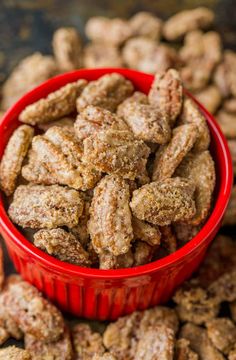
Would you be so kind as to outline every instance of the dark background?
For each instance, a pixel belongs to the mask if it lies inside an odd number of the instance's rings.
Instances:
[[[90,16],[101,15],[111,17],[128,17],[140,10],[151,11],[162,18],[166,19],[173,14],[182,9],[188,9],[204,5],[214,10],[216,14],[216,28],[222,35],[225,46],[236,50],[236,0],[206,0],[204,1],[196,0],[102,0],[0,0],[0,83],[3,82],[6,76],[19,60],[35,51],[40,51],[46,54],[51,52],[51,39],[54,30],[61,26],[74,26],[78,28],[85,41],[86,41],[83,30],[85,23]]]

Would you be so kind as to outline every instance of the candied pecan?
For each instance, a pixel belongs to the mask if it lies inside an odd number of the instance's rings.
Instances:
[[[122,118],[124,117],[127,105],[128,105],[131,103],[139,104],[143,104],[148,105],[148,99],[147,95],[141,92],[137,91],[135,91],[132,96],[129,97],[120,104],[117,109],[117,115]]]
[[[231,98],[224,101],[223,106],[224,110],[230,113],[236,113],[236,98],[234,97]]]
[[[73,234],[69,233],[62,229],[58,228],[56,229],[49,229],[51,230],[44,229],[40,230],[34,234],[34,245],[39,248],[51,255],[56,257],[62,261],[65,261],[76,265],[85,266],[85,267],[91,265],[89,259],[89,255],[83,248],[79,241]]]
[[[154,40],[158,42],[161,36],[162,26],[163,23],[161,19],[155,16],[151,13],[149,12],[141,11],[132,16],[129,21],[133,36],[143,36]]]
[[[182,162],[178,168],[175,174],[178,176],[187,178],[193,181],[196,187],[195,196],[196,210],[196,214],[189,220],[187,222],[192,225],[196,226],[202,223],[207,217],[211,206],[212,198],[213,193],[216,179],[214,162],[208,150],[199,153],[193,154],[189,153]]]
[[[199,151],[203,151],[208,149],[210,141],[210,135],[207,123],[205,118],[201,112],[200,111],[197,105],[189,98],[185,98],[184,102],[183,103],[183,109],[180,118],[178,122],[179,125],[183,124],[187,124],[189,123],[194,124],[197,126],[199,134],[197,139],[193,148],[195,152]]]
[[[70,232],[77,238],[84,248],[86,248],[89,242],[89,236],[88,227],[87,227],[90,215],[89,212],[90,207],[91,203],[91,200],[85,199],[84,200],[84,206],[82,214],[79,219],[79,223],[74,227],[70,229]]]
[[[10,336],[9,334],[1,322],[1,319],[0,321],[0,346],[4,344],[9,338]]]
[[[144,37],[136,37],[127,41],[123,48],[122,53],[123,58],[125,63],[127,67],[137,69],[137,70],[149,73],[155,73],[158,71],[165,71],[170,68],[178,66],[179,62],[178,55],[174,48],[169,47],[165,44],[161,44],[157,45],[155,41]]]
[[[134,252],[133,256],[134,262],[134,266],[138,266],[146,264],[152,261],[153,255],[156,248],[155,246],[150,246],[149,244],[142,241],[136,241],[134,245]]]
[[[206,323],[208,337],[209,337],[213,344],[217,349],[227,355],[236,343],[236,327],[232,321],[228,318],[216,318],[211,320]]]
[[[208,287],[212,282],[216,280],[222,275],[229,271],[236,266],[236,242],[231,238],[226,236],[218,235],[208,251],[206,256],[198,271],[197,278],[199,283],[204,287]]]
[[[111,174],[117,174],[127,179],[134,180],[139,175],[145,172],[146,164],[150,151],[147,145],[143,141],[134,139],[133,134],[128,131],[119,131],[112,129],[105,130],[102,130],[95,134],[84,140],[84,153],[82,159],[84,162],[89,164],[99,171]]]
[[[13,222],[23,227],[38,228],[54,228],[58,226],[65,226],[72,227],[78,224],[79,217],[81,216],[83,209],[83,202],[78,192],[68,188],[57,185],[46,186],[40,185],[32,185],[20,185],[16,190],[14,194],[13,201],[10,206],[8,211],[9,215]]]
[[[0,350],[0,360],[31,360],[33,359],[28,351],[14,346],[8,346],[8,347],[1,349]]]
[[[216,115],[216,119],[221,128],[222,131],[226,138],[232,139],[236,138],[236,113],[230,113],[226,111],[223,109],[222,109],[218,111]]]
[[[166,39],[171,41],[178,39],[190,31],[197,29],[204,29],[210,26],[214,19],[214,13],[206,7],[200,7],[190,10],[184,10],[174,15],[168,19],[165,23],[163,27],[163,33]]]
[[[174,355],[174,334],[173,329],[168,328],[166,325],[158,324],[158,325],[148,328],[138,342],[137,347],[134,358],[136,360],[150,360],[148,359],[157,360],[172,360]]]
[[[230,352],[228,358],[228,360],[236,360],[236,347],[231,351]]]
[[[64,321],[61,314],[57,308],[42,297],[41,293],[34,287],[25,281],[22,280],[12,281],[10,277],[6,287],[0,296],[0,303],[4,310],[18,325],[23,332],[31,335],[43,342],[57,341],[63,332],[64,325]]]
[[[92,359],[93,360],[119,360],[110,353],[107,352],[101,355],[97,354],[95,354]]]
[[[1,107],[5,110],[11,106],[15,102],[26,92],[30,90],[49,78],[54,75],[55,75],[58,70],[55,62],[52,56],[45,56],[38,52],[35,53],[23,59],[14,69],[9,77],[4,84],[2,88],[2,98]]]
[[[135,312],[131,314],[120,318],[115,322],[108,325],[103,335],[103,342],[106,348],[120,360],[135,359],[135,356],[139,340],[143,338],[148,329],[164,326],[176,333],[178,329],[178,320],[175,311],[169,308],[159,306],[154,308],[140,312]]]
[[[94,195],[90,209],[90,218],[88,226],[89,231],[92,241],[93,246],[97,253],[101,253],[106,250],[110,252],[115,256],[126,253],[130,247],[130,243],[133,238],[133,232],[131,220],[131,214],[129,206],[129,199],[130,197],[128,184],[121,178],[116,175],[106,175],[100,182],[94,190]]]
[[[149,92],[148,98],[151,105],[158,107],[161,111],[167,115],[170,124],[173,126],[177,117],[180,113],[182,107],[183,93],[183,88],[179,73],[174,69],[170,69],[165,72],[157,72]]]
[[[100,16],[95,17],[91,17],[88,21],[85,27],[85,33],[89,39],[95,42],[101,42],[110,44],[118,46],[124,43],[132,34],[132,30],[129,22],[123,19],[119,18],[108,19],[108,18]]]
[[[190,342],[187,340],[183,338],[179,339],[178,339],[175,344],[175,360],[197,360],[199,359],[198,354],[193,351],[190,347]]]
[[[134,260],[134,258],[131,250],[130,249],[127,253],[121,254],[117,256],[116,256],[111,253],[107,251],[104,251],[99,254],[99,268],[102,269],[115,269],[132,267]]]
[[[162,226],[168,225],[172,222],[184,221],[193,217],[196,211],[193,196],[195,189],[194,184],[190,181],[176,177],[174,178],[166,179],[160,182],[154,182],[145,185],[133,192],[133,196],[130,205],[134,215],[141,220],[145,220],[154,224]]]
[[[143,241],[152,246],[161,244],[160,243],[161,235],[161,233],[158,227],[150,224],[135,217],[132,217],[132,224],[134,236],[135,239],[138,239]]]
[[[105,130],[110,128],[120,130],[129,130],[129,129],[125,122],[119,117],[107,110],[93,105],[89,105],[84,109],[81,112],[77,117],[76,121],[74,126],[76,135],[79,140],[83,140],[88,137],[96,133],[101,130]]]
[[[222,55],[221,48],[221,39],[218,33],[212,31],[205,34],[200,31],[194,31],[186,35],[184,47],[180,51],[180,57],[184,64],[184,66],[181,70],[181,76],[184,83],[187,88],[193,90],[199,90],[207,85],[211,77],[213,71],[221,59]]]
[[[210,113],[214,114],[219,107],[221,103],[222,99],[221,94],[217,86],[213,85],[209,85],[209,86],[198,92],[194,94],[196,98]]]
[[[236,267],[233,267],[230,271],[225,273],[222,275],[211,284],[208,289],[210,296],[214,297],[217,299],[218,303],[226,301],[231,302],[236,300]]]
[[[135,102],[131,96],[131,100],[127,99],[125,103],[121,104],[122,108],[118,111],[121,112],[125,121],[134,134],[135,138],[141,140],[161,144],[165,144],[170,139],[171,133],[167,114],[166,114],[157,107],[152,105]]]
[[[160,181],[171,177],[174,173],[176,169],[181,162],[194,145],[197,139],[199,134],[197,126],[194,124],[189,123],[176,127],[173,131],[173,135],[169,143],[162,146],[157,150],[153,166],[152,181]]]
[[[169,252],[167,253],[172,253],[176,251],[177,249],[177,239],[170,225],[166,225],[168,226],[164,226],[160,227],[161,237],[161,246],[167,250]]]
[[[184,224],[180,223],[178,224],[174,224],[173,226],[175,234],[177,238],[178,244],[183,245],[192,239],[193,237],[197,235],[201,228],[201,225],[197,226],[189,225],[191,224]]]
[[[52,360],[56,359],[65,360],[72,360],[72,356],[73,354],[71,341],[70,336],[68,329],[64,329],[62,336],[58,341],[46,343],[42,342],[41,339],[34,338],[32,335],[26,334],[24,340],[25,345],[25,349],[29,351],[33,358],[33,360],[48,360],[52,359]]]
[[[217,68],[214,75],[214,79],[215,83],[218,87],[223,97],[227,97],[231,94],[235,96],[236,96],[236,84],[235,86],[236,78],[236,53],[230,50],[225,50],[227,51],[224,51],[223,61]]]
[[[82,46],[80,37],[76,29],[72,27],[65,27],[57,29],[54,33],[53,36],[52,44],[55,57],[61,71],[70,71],[79,68],[81,65]]]
[[[120,68],[118,67],[123,67],[123,60],[120,53],[119,49],[116,46],[104,43],[92,43],[87,45],[84,49],[84,53],[83,62],[85,67],[88,68],[98,68],[115,67]]]
[[[30,126],[26,125],[21,125],[14,131],[9,140],[6,146],[3,156],[1,160],[0,169],[0,185],[5,194],[9,196],[14,192],[19,174],[20,174],[23,161],[26,155],[31,142],[33,137],[34,131]]]
[[[214,296],[210,297],[206,290],[198,286],[196,286],[190,282],[185,284],[174,294],[173,300],[178,304],[176,310],[181,321],[188,321],[199,325],[213,318],[217,315],[219,311],[219,307],[218,302]]]
[[[63,127],[63,129],[69,130],[73,129],[74,124],[75,120],[73,117],[72,117],[66,116],[68,117],[62,117],[61,119],[53,121],[51,121],[48,123],[46,123],[38,124],[38,128],[44,131],[46,131],[50,128],[55,126],[59,127]]]
[[[199,355],[199,359],[204,360],[224,360],[224,356],[217,350],[210,340],[207,335],[207,331],[204,329],[200,327],[190,323],[186,323],[182,328],[180,333],[180,337],[183,338],[187,339],[190,343],[190,345],[191,349]]]
[[[110,73],[112,74],[107,74],[99,78],[98,80],[89,82],[89,83],[84,89],[81,94],[78,98],[76,103],[78,112],[81,112],[86,106],[91,105],[98,106],[104,108],[113,112],[115,112],[118,105],[128,97],[131,95],[134,89],[132,83],[123,76],[117,73]]]
[[[44,123],[54,120],[58,119],[73,112],[76,108],[76,100],[86,86],[87,81],[83,79],[78,80],[78,81],[67,84],[55,91],[50,93],[47,97],[41,99],[32,104],[29,105],[20,113],[19,118],[22,122],[33,125]]]
[[[41,135],[34,137],[32,144],[32,151],[29,157],[29,162],[22,170],[22,174],[25,179],[33,183],[46,184],[58,184],[67,185],[76,189],[87,190],[94,187],[97,182],[101,177],[101,174],[89,165],[82,163],[81,159],[82,151],[82,147],[76,138],[74,134],[64,128],[58,127],[53,127],[48,129],[46,133],[42,136]]]
[[[97,332],[93,331],[88,324],[83,323],[79,323],[79,324],[74,325],[72,329],[72,340],[75,352],[76,357],[74,357],[78,360],[92,360],[92,359],[95,354],[98,355],[102,355],[105,351],[102,341],[102,339],[101,335]]]

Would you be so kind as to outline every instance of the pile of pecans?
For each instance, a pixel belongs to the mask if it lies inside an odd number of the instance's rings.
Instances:
[[[12,221],[23,229],[32,229],[33,241],[34,245],[61,260],[78,265],[103,269],[114,269],[142,265],[173,252],[194,236],[204,223],[210,211],[215,181],[215,170],[213,160],[208,150],[210,139],[209,131],[204,117],[193,101],[183,95],[183,88],[179,73],[174,68],[156,74],[148,95],[135,90],[131,82],[118,73],[107,74],[94,81],[88,82],[82,79],[64,86],[40,100],[26,107],[19,116],[19,121],[26,123],[15,130],[6,147],[0,166],[0,183],[2,189],[8,197],[13,195],[13,199],[10,203],[8,213]]]
[[[91,18],[86,25],[86,34],[90,42],[84,47],[76,28],[60,28],[53,35],[53,56],[36,53],[22,60],[3,85],[1,108],[2,113],[27,91],[54,75],[82,67],[129,67],[156,74],[156,80],[148,96],[134,91],[125,79],[117,81],[122,90],[112,96],[99,97],[100,91],[110,83],[110,76],[94,87],[84,81],[71,84],[28,108],[20,115],[24,124],[18,128],[8,143],[1,166],[1,185],[10,202],[14,192],[14,199],[9,211],[28,238],[37,246],[62,260],[85,266],[99,266],[104,269],[138,265],[172,252],[195,235],[208,215],[212,190],[214,186],[214,165],[208,152],[209,134],[205,123],[193,103],[187,99],[182,100],[180,76],[186,86],[209,111],[215,115],[228,141],[236,174],[236,54],[230,50],[223,50],[219,34],[214,31],[205,32],[213,24],[214,14],[205,7],[181,12],[164,22],[152,14],[141,12],[128,19]],[[0,248],[0,346],[9,338],[24,339],[25,350],[11,346],[0,350],[0,360],[52,360],[134,360],[236,360],[236,241],[220,234],[215,240],[198,272],[175,293],[172,303],[141,312],[136,312],[107,325],[102,324],[99,332],[95,331],[92,324],[66,321],[60,312],[33,287],[17,276],[4,277],[2,262],[3,254]],[[172,181],[179,198],[187,196],[187,201],[181,211],[185,225],[175,219],[179,213],[178,201],[174,203],[178,211],[166,214],[161,206],[157,208],[156,198],[163,200],[163,192],[168,193],[168,200],[172,201]],[[236,188],[235,184],[223,225],[236,225]],[[118,208],[125,220],[133,213],[130,224],[117,222]],[[194,182],[197,189],[201,189],[202,197],[191,194],[190,182]],[[154,216],[147,207],[146,196],[158,212],[159,216]],[[131,244],[130,250],[118,256],[113,240],[119,245],[118,252]],[[101,215],[97,211],[106,200],[106,211]],[[56,107],[59,97],[66,114]],[[209,171],[201,178],[202,163]],[[111,213],[114,215],[105,223],[99,222]],[[119,236],[112,237],[109,232],[104,233],[105,228]],[[26,210],[35,205],[33,214]],[[103,238],[110,249],[104,249]],[[162,184],[153,188],[152,182]],[[167,218],[170,224],[162,224]],[[160,112],[162,122],[159,128]]]
[[[112,323],[96,325],[92,323],[64,319],[60,311],[40,294],[36,288],[24,281],[17,275],[12,275],[4,279],[4,274],[1,269],[0,314],[0,347],[10,338],[24,341],[24,350],[14,346],[5,347],[0,349],[0,359],[23,360],[156,360],[236,360],[236,242],[225,236],[218,236],[208,252],[205,260],[195,276],[178,289],[173,298],[172,305],[158,306],[148,310],[135,312],[130,315],[125,316]]]

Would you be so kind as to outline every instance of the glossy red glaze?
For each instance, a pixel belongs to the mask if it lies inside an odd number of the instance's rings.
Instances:
[[[61,308],[78,316],[102,320],[113,319],[138,309],[144,309],[168,301],[174,290],[195,271],[203,259],[208,246],[215,236],[218,230],[229,199],[232,185],[232,167],[230,155],[226,140],[213,117],[202,106],[198,104],[207,120],[211,134],[211,152],[216,163],[217,183],[215,193],[215,206],[207,222],[198,234],[190,242],[174,253],[164,258],[146,265],[128,269],[110,270],[103,270],[84,268],[62,262],[46,254],[31,244],[17,229],[9,219],[4,208],[2,196],[0,200],[0,229],[5,241],[10,255],[18,272],[20,272],[23,278],[33,284]],[[95,80],[106,73],[117,72],[130,79],[138,90],[148,93],[154,76],[127,69],[86,69],[60,75],[44,83],[21,98],[3,117],[0,124],[0,157],[13,130],[19,125],[18,116],[25,106],[43,97],[67,83],[82,78],[89,80]]]

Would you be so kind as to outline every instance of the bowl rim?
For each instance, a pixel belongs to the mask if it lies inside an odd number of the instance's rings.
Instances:
[[[47,254],[33,245],[30,241],[26,239],[10,220],[4,207],[2,193],[0,195],[0,231],[12,239],[15,245],[43,266],[55,271],[64,275],[70,275],[84,278],[109,280],[130,278],[150,274],[159,270],[163,270],[168,267],[176,263],[184,262],[185,257],[193,252],[205,242],[218,225],[222,218],[229,200],[233,181],[232,161],[227,141],[213,116],[190,94],[185,89],[185,93],[195,101],[211,126],[211,132],[215,133],[222,151],[223,159],[221,166],[223,165],[220,173],[225,175],[221,176],[219,189],[214,208],[212,212],[204,225],[195,237],[175,252],[153,262],[139,266],[130,268],[107,270],[87,268],[67,263],[53,257]],[[24,105],[34,102],[37,97],[38,92],[43,91],[47,89],[48,93],[62,86],[77,79],[93,76],[97,78],[105,74],[115,72],[121,74],[127,78],[132,77],[143,78],[150,82],[153,79],[154,75],[143,73],[132,69],[114,68],[104,68],[102,69],[82,69],[73,71],[56,76],[44,82],[20,98],[14,105],[9,108],[0,121],[0,134],[4,134],[8,123],[12,117],[19,113]]]

